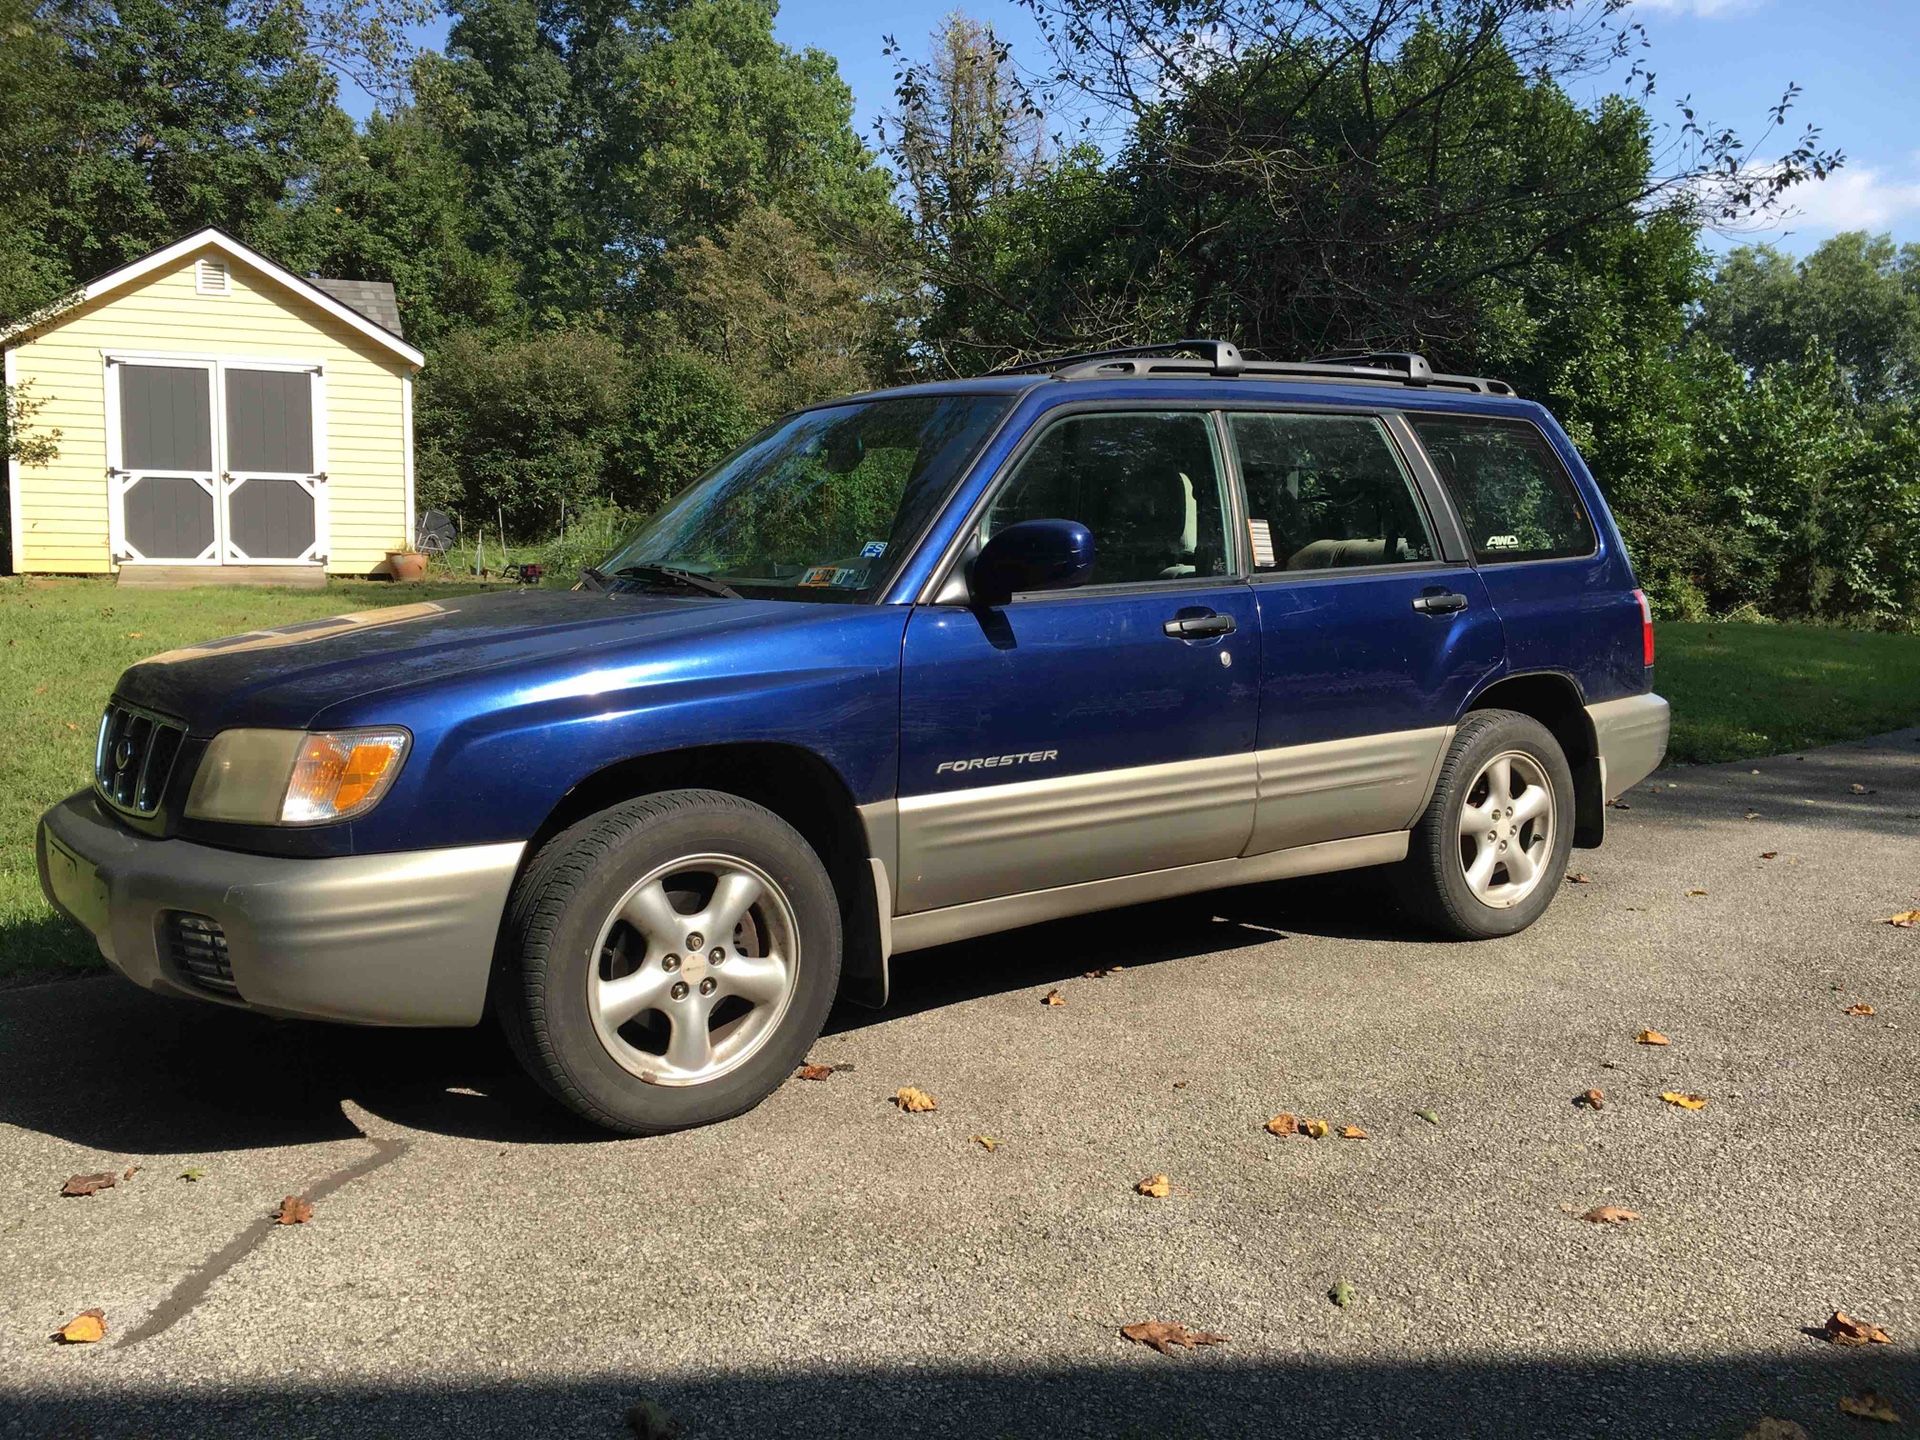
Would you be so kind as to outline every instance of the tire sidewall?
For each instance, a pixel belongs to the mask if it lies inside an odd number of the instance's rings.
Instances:
[[[1451,786],[1436,814],[1441,841],[1437,880],[1445,894],[1446,904],[1466,931],[1488,938],[1513,934],[1530,926],[1550,906],[1562,881],[1572,848],[1576,801],[1570,767],[1558,742],[1544,726],[1527,716],[1510,712],[1495,717],[1467,739],[1455,756]],[[1480,771],[1493,757],[1509,751],[1521,751],[1536,760],[1547,778],[1555,802],[1553,834],[1540,883],[1518,904],[1508,907],[1490,907],[1473,892],[1458,857],[1458,834],[1463,805]]]
[[[803,838],[771,812],[744,802],[720,804],[689,795],[689,802],[647,817],[611,843],[572,890],[542,953],[525,958],[544,991],[546,1058],[564,1087],[578,1091],[589,1107],[620,1128],[641,1132],[674,1130],[726,1118],[756,1105],[794,1069],[819,1034],[837,989],[841,942],[838,903],[825,868]],[[705,853],[731,854],[760,868],[786,894],[799,936],[798,977],[786,1011],[773,1035],[746,1061],[711,1081],[691,1086],[651,1085],[620,1064],[603,1045],[589,1010],[589,982],[603,925],[634,883],[648,871],[678,858]]]

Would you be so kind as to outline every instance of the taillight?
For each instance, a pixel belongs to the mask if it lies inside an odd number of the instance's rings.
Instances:
[[[1639,607],[1642,621],[1643,665],[1651,669],[1655,662],[1655,643],[1654,632],[1649,601],[1642,590],[1637,589],[1632,593]]]

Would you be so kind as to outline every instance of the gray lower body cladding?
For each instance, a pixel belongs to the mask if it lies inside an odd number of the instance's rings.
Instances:
[[[476,1024],[482,1016],[498,928],[525,845],[512,843],[320,859],[258,856],[132,833],[102,814],[89,792],[80,792],[45,814],[35,845],[42,887],[54,905],[94,935],[103,956],[128,979],[159,993],[206,999],[287,1015],[386,1025],[459,1026]],[[231,976],[209,985],[204,943],[195,944],[195,964],[183,966],[171,938],[181,916],[191,917],[196,942],[210,920],[223,940],[218,962]]]

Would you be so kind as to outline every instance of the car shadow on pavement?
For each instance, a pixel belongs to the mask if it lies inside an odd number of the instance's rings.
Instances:
[[[1377,1436],[1464,1440],[1468,1437],[1739,1437],[1763,1417],[1804,1426],[1761,1433],[1821,1437],[1857,1434],[1860,1423],[1838,1410],[1839,1399],[1873,1389],[1907,1415],[1920,1391],[1920,1362],[1910,1355],[1809,1349],[1792,1357],[1629,1358],[1605,1362],[1488,1359],[1408,1364],[1301,1360],[1237,1363],[1226,1349],[1161,1356],[1116,1340],[1111,1363],[1060,1368],[1009,1363],[989,1369],[927,1364],[904,1370],[750,1372],[655,1380],[642,1373],[521,1384],[423,1383],[373,1387],[187,1385],[158,1390],[0,1396],[0,1432],[38,1435],[429,1435],[490,1436],[683,1435],[692,1440],[739,1436],[1008,1437],[1169,1440],[1175,1437]],[[1366,1318],[1356,1311],[1339,1322],[1363,1346]],[[1642,1334],[1631,1342],[1657,1349],[1662,1337]],[[652,1412],[647,1421],[628,1418],[642,1404]]]
[[[521,1071],[491,1023],[468,1030],[395,1030],[281,1020],[202,1002],[161,998],[105,974],[0,992],[0,1121],[103,1151],[133,1155],[202,1153],[349,1139],[360,1133],[343,1101],[391,1123],[426,1132],[509,1143],[583,1143],[609,1138],[550,1101]],[[1406,939],[1409,932],[1381,909],[1379,877],[1357,872],[1314,882],[1291,881],[1135,907],[907,955],[895,962],[893,999],[883,1011],[838,1006],[827,1029],[839,1032],[996,993],[1058,982],[1096,968],[1149,966],[1303,933]]]
[[[880,1012],[841,1005],[828,1024],[828,1034],[857,1029],[876,1018],[894,1018],[1000,993],[1055,984],[1107,968],[1133,968],[1215,954],[1298,934],[1359,940],[1432,941],[1435,937],[1401,912],[1391,898],[1385,870],[1367,869],[1235,888],[1103,911],[909,953],[892,960],[889,1004]]]

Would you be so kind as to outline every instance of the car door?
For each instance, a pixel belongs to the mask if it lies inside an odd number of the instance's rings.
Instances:
[[[1258,798],[1249,854],[1407,828],[1423,808],[1458,714],[1475,687],[1502,663],[1503,631],[1450,513],[1398,417],[1347,411],[1265,409],[1230,412],[1224,418],[1235,475],[1243,490],[1252,556],[1251,581],[1261,629],[1257,754]]]
[[[1043,421],[991,491],[969,535],[979,544],[1016,520],[1077,519],[1095,536],[1097,558],[1090,582],[1080,589],[1017,596],[1000,608],[937,604],[915,608],[904,640],[897,902],[902,913],[1236,856],[1252,826],[1259,633],[1252,598],[1231,543],[1230,507],[1215,425],[1207,410],[1145,409],[1076,410]]]

